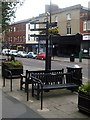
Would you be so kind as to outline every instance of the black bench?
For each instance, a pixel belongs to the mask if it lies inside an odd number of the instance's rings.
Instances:
[[[58,89],[62,89],[66,88],[72,91],[75,91],[82,83],[82,81],[81,80],[74,77],[73,78],[73,74],[68,72],[69,73],[55,73],[57,74],[49,73],[50,72],[43,74],[32,73],[32,77],[31,75],[32,81],[32,96],[34,97],[35,94],[37,97],[37,99],[39,99],[39,95],[41,92],[41,110],[43,107],[43,91],[52,90]]]
[[[33,73],[42,74],[46,73],[48,71],[43,70],[39,70],[35,71],[34,69],[34,71],[26,70],[26,73],[25,74],[21,74],[20,86],[20,90],[25,89],[25,92],[27,92],[27,88],[28,86],[26,85],[31,84],[32,84],[31,77],[32,72]],[[51,71],[59,73],[61,70],[48,70]],[[22,86],[25,85],[25,87]],[[63,72],[63,69],[62,70]]]
[[[31,75],[34,73],[39,75],[39,74],[52,73],[54,74],[59,73],[63,73],[64,71],[64,69],[60,69],[62,70],[47,70],[49,71],[43,70],[32,71],[26,70],[26,71],[25,75],[21,74],[20,86],[20,90],[22,90],[24,87],[25,91],[26,93],[27,91],[27,102],[29,98],[29,84],[32,84]],[[25,87],[22,86],[25,85]]]
[[[10,90],[12,93],[12,79],[17,79],[21,78],[21,74],[13,75],[12,71],[8,69],[4,69],[3,82],[3,87],[5,87],[5,79],[10,79]]]

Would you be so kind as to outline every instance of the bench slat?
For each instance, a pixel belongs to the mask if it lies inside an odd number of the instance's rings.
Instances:
[[[69,84],[61,84],[49,85],[45,85],[43,86],[43,90],[50,90],[57,89],[68,88],[72,88],[77,87],[79,86],[73,83]],[[37,89],[37,86],[34,86],[34,89]],[[41,86],[39,89],[41,90]]]

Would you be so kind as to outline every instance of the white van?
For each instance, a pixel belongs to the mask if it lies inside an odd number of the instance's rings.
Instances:
[[[16,50],[10,50],[9,55],[13,55],[12,54],[15,56],[17,56],[18,51]]]
[[[1,55],[7,55],[10,51],[10,49],[3,49],[1,53],[3,54]]]

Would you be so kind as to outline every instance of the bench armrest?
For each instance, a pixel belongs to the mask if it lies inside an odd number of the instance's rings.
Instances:
[[[33,76],[31,76],[32,82],[32,83],[36,83],[41,85],[43,88],[43,84],[41,80]]]
[[[12,72],[9,70],[8,69],[5,69],[5,77],[9,77],[9,76],[12,77]],[[6,74],[8,74],[6,75]],[[7,76],[8,75],[8,76]]]
[[[26,75],[22,74],[19,75],[23,78],[26,78]]]

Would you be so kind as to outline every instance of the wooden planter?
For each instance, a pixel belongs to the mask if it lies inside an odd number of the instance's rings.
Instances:
[[[79,111],[86,113],[89,115],[90,115],[90,94],[86,94],[82,92],[79,92],[78,95],[78,105]]]
[[[22,65],[20,66],[9,66],[3,63],[2,64],[2,77],[4,77],[5,73],[5,69],[7,69],[11,71],[12,73],[12,75],[19,75],[23,73],[23,66]]]

